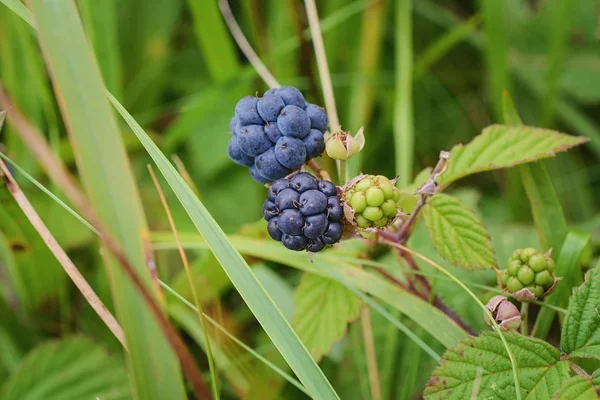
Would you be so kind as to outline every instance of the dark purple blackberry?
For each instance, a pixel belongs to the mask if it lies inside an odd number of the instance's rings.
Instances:
[[[343,233],[343,226],[340,221],[343,216],[343,210],[334,184],[328,181],[317,179],[306,171],[295,174],[291,179],[281,179],[274,181],[269,191],[268,197],[263,206],[263,216],[268,222],[268,233],[274,240],[281,241],[284,246],[291,250],[306,250],[312,252],[319,252],[328,245],[335,244],[341,240]]]
[[[267,90],[262,98],[247,96],[239,100],[235,108],[235,114],[230,123],[230,129],[232,136],[228,149],[229,156],[237,164],[250,167],[251,176],[260,183],[268,183],[286,176],[312,159],[321,155],[325,148],[324,134],[327,127],[327,115],[321,107],[307,103],[299,89],[289,86]]]

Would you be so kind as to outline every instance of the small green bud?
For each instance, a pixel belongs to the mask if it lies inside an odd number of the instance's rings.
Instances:
[[[535,276],[535,282],[537,285],[544,286],[551,284],[554,280],[551,274],[548,270],[543,270],[545,271],[538,272]]]
[[[339,160],[346,160],[361,151],[364,146],[365,142],[362,126],[358,133],[354,137],[348,132],[340,131],[330,135],[326,140],[326,152],[332,159]]]
[[[383,213],[381,209],[377,207],[369,206],[361,213],[368,220],[373,222],[378,220],[382,218],[383,217]]]
[[[383,204],[385,200],[384,195],[382,190],[376,187],[370,187],[366,192],[366,196],[367,202],[369,206],[379,207]]]
[[[506,288],[507,288],[509,292],[513,293],[517,292],[522,289],[523,289],[524,285],[519,281],[517,277],[511,276],[510,276],[507,281]]]
[[[534,280],[535,279],[537,283],[537,278],[533,270],[525,265],[519,269],[517,273],[517,277],[522,284],[525,285],[530,285]]]
[[[520,258],[523,263],[527,263],[532,256],[536,254],[537,254],[537,250],[534,248],[526,248],[521,251]]]
[[[350,204],[352,208],[355,212],[359,213],[364,211],[368,205],[367,198],[364,192],[357,192],[351,197]]]

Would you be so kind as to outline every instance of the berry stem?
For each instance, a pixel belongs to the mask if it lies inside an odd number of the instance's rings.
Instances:
[[[525,336],[529,335],[528,323],[529,303],[527,302],[522,302],[521,309],[521,334]]]
[[[235,18],[232,12],[227,0],[220,0],[219,5],[221,12],[228,27],[237,44],[263,81],[271,88],[276,88],[281,86],[277,80],[260,59],[246,38]]]
[[[314,159],[310,159],[307,164],[313,171],[314,172],[319,175],[321,179],[329,181],[331,181],[331,177],[330,177],[328,172],[320,167]]]

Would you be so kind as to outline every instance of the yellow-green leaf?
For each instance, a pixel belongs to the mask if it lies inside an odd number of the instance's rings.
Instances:
[[[304,273],[300,284],[296,289],[294,297],[294,318],[293,325],[298,335],[312,355],[317,361],[330,350],[334,343],[343,338],[348,323],[358,317],[360,310],[360,301],[354,294],[343,285],[335,280],[309,273]]]
[[[444,186],[465,176],[480,172],[510,167],[544,158],[553,157],[556,153],[563,152],[573,147],[586,143],[589,139],[585,137],[568,135],[551,130],[524,126],[493,125],[484,129],[483,132],[466,145],[457,145],[453,147],[448,164],[448,168],[444,174],[439,177],[438,182]]]
[[[496,267],[496,260],[490,237],[483,225],[476,217],[472,211],[460,202],[457,198],[443,194],[437,194],[431,198],[423,209],[423,214],[433,243],[438,250],[440,255],[452,263],[468,269],[478,268],[483,269]]]

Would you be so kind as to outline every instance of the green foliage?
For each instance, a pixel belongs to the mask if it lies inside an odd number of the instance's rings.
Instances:
[[[481,336],[464,340],[457,346],[447,351],[438,367],[434,371],[424,393],[425,399],[464,399],[473,396],[477,398],[513,399],[516,397],[510,362],[505,349],[497,333],[484,332]],[[567,361],[560,361],[560,352],[545,342],[506,331],[504,334],[519,368],[522,395],[524,399],[552,399],[561,386],[569,378],[569,366]]]
[[[591,380],[585,378],[585,377],[577,375],[571,378],[563,384],[558,394],[555,398],[558,400],[569,400],[573,399],[584,400],[598,400],[598,394]]]
[[[574,293],[569,304],[567,315],[565,317],[561,340],[561,349],[571,357],[589,357],[600,358],[600,330],[597,329],[600,324],[600,315],[597,310],[600,306],[600,264],[587,273],[584,282]]]
[[[360,310],[360,300],[350,291],[346,287],[332,279],[325,278],[317,275],[305,273],[299,285],[296,289],[294,297],[294,319],[293,326],[302,341],[315,359],[319,361],[323,355],[327,354],[335,342],[340,340],[344,337],[348,323],[358,318]]]
[[[443,194],[437,194],[432,197],[423,209],[423,213],[432,241],[442,256],[453,264],[469,269],[485,269],[498,267],[496,261],[490,238],[482,223],[476,218],[472,211],[462,204],[457,198]]]
[[[439,182],[445,186],[465,176],[480,172],[509,167],[553,156],[557,153],[565,151],[573,147],[586,143],[589,139],[582,137],[574,137],[550,130],[525,126],[519,127],[513,127],[502,125],[493,125],[484,129],[482,133],[466,145],[457,145],[452,148],[447,171],[439,178]]]
[[[7,400],[74,400],[86,398],[93,399],[105,399],[124,400],[132,398],[127,375],[123,361],[107,354],[103,348],[89,339],[81,336],[77,336],[43,343],[29,353],[21,363],[15,372],[0,388],[0,398]]]
[[[111,101],[117,110],[126,121],[154,161],[183,206],[197,229],[203,236],[215,256],[244,300],[288,363],[298,376],[300,380],[314,396],[326,399],[336,399],[338,396],[325,376],[311,357],[277,307],[240,254],[236,251],[223,231],[183,179],[158,148],[134,119],[112,95],[108,94]]]

